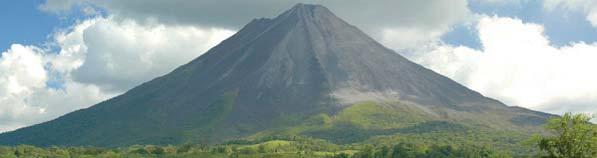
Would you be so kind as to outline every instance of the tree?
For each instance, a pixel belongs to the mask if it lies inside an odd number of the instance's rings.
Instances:
[[[224,151],[226,155],[230,157],[234,152],[232,148],[233,147],[231,147],[227,145],[225,148],[225,151]]]
[[[554,136],[547,136],[543,137],[538,141],[538,145],[541,151],[547,153],[547,157],[554,158],[592,158],[597,157],[597,128],[589,122],[591,118],[590,116],[582,114],[573,115],[569,113],[565,113],[562,117],[550,119],[546,127],[549,130],[553,132]]]
[[[390,148],[387,146],[383,145],[379,151],[375,152],[374,158],[375,157],[376,158],[385,158],[390,157]]]
[[[258,152],[261,153],[266,153],[266,146],[263,144],[259,144],[258,147]]]
[[[400,143],[393,146],[391,157],[394,158],[404,158],[415,157],[416,155],[413,150],[414,146],[411,144]]]
[[[175,151],[178,153],[185,153],[190,151],[195,146],[192,144],[185,144],[181,146]]]
[[[155,154],[158,155],[165,154],[165,150],[161,147],[160,146],[156,146],[152,149],[151,154]]]
[[[372,158],[374,156],[375,148],[373,146],[369,145],[365,145],[362,151],[359,152],[354,155],[353,157],[360,158]]]

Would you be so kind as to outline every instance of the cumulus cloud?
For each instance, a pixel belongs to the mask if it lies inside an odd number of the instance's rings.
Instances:
[[[10,49],[3,52],[0,58],[0,132],[7,131],[49,120],[78,109],[85,108],[101,101],[122,93],[130,88],[143,82],[164,74],[202,54],[222,40],[234,33],[229,30],[188,26],[173,26],[161,24],[141,25],[132,20],[107,18],[98,17],[82,21],[67,29],[56,32],[51,43],[58,48],[59,52],[52,52],[48,49],[18,44],[13,44]],[[49,82],[56,82],[54,87]]]
[[[44,111],[40,108],[25,105],[25,100],[18,99],[22,96],[27,96],[32,94],[36,89],[43,88],[47,78],[45,69],[43,67],[43,60],[39,53],[38,54],[39,49],[34,47],[28,47],[20,45],[12,45],[10,49],[2,53],[0,60],[0,87],[0,123],[0,131],[19,126],[21,124],[16,121],[26,116],[31,113],[43,113]]]
[[[426,42],[435,41],[444,33],[450,30],[453,25],[458,24],[471,18],[471,14],[466,0],[439,1],[435,0],[388,0],[374,1],[346,0],[261,0],[257,1],[229,0],[222,1],[208,0],[195,1],[181,0],[162,1],[158,0],[129,0],[125,1],[101,0],[48,0],[41,7],[52,11],[63,10],[73,8],[64,6],[90,5],[102,8],[117,18],[133,19],[139,22],[155,22],[167,24],[188,25],[194,25],[208,27],[215,27],[231,29],[238,29],[254,18],[265,17],[273,17],[288,9],[297,3],[308,3],[324,5],[349,22],[363,29],[377,39],[398,49],[412,49]],[[424,36],[420,36],[416,33],[424,33]]]
[[[483,47],[482,51],[462,46],[441,45],[431,52],[412,58],[418,62],[469,87],[486,95],[503,101],[509,105],[526,107],[531,109],[560,114],[566,112],[597,112],[597,74],[593,73],[597,63],[593,61],[597,58],[597,44],[593,43],[589,44],[580,42],[561,47],[551,47],[549,40],[544,34],[544,29],[540,24],[524,23],[518,19],[498,17],[483,17],[476,26]]]
[[[597,1],[593,0],[544,0],[544,8],[549,11],[552,11],[556,9],[575,10],[577,10],[585,13],[586,15],[586,20],[590,22],[593,27],[597,28]]]
[[[115,20],[111,18],[103,18],[86,21],[67,34],[63,33],[59,35],[58,42],[63,50],[62,54],[69,54],[69,58],[57,59],[56,66],[65,70],[77,65],[65,66],[63,60],[80,60],[85,62],[71,72],[73,79],[78,82],[97,85],[107,91],[124,91],[152,78],[164,74],[204,53],[210,48],[234,33],[233,31],[222,29],[187,26],[169,26],[161,24],[141,25],[132,20]]]
[[[10,49],[2,53],[0,60],[0,123],[0,132],[10,130],[43,121],[55,117],[98,101],[107,97],[92,86],[85,86],[74,83],[67,83],[64,90],[50,89],[45,85],[49,78],[49,72],[44,68],[46,64],[46,55],[43,50],[33,46],[25,46],[18,44],[13,44]]]

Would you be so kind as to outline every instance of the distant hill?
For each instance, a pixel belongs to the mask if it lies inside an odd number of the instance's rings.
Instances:
[[[220,143],[228,140],[275,135],[297,135],[329,140],[335,143],[378,142],[398,140],[434,141],[438,142],[471,141],[509,147],[523,139],[531,133],[541,131],[541,126],[550,115],[517,107],[509,107],[496,100],[484,96],[445,77],[408,60],[395,52],[383,46],[355,27],[347,23],[322,6],[316,5],[299,4],[273,19],[255,19],[238,32],[201,56],[169,73],[138,86],[121,95],[87,108],[70,113],[51,121],[5,133],[0,135],[0,145],[29,144],[43,146],[57,145],[70,146],[88,145],[109,147],[136,144],[175,144],[188,142],[199,143]]]

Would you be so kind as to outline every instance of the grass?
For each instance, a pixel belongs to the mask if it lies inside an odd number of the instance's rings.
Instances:
[[[424,112],[408,105],[398,105],[401,103],[381,103],[370,101],[358,103],[344,109],[334,117],[332,121],[335,124],[349,124],[366,129],[382,129],[399,128],[425,121],[426,119]]]
[[[281,147],[290,145],[292,142],[293,141],[279,140],[271,140],[273,141],[268,141],[257,144],[246,146],[242,147],[245,148],[249,148],[251,149],[258,150],[259,148],[263,148],[265,150],[270,151]]]
[[[432,116],[417,107],[396,102],[386,102],[382,103],[369,101],[355,104],[344,109],[333,115],[322,113],[310,116],[305,119],[302,124],[283,127],[273,130],[264,131],[249,137],[252,139],[272,135],[288,135],[307,136],[332,142],[338,144],[351,144],[355,143],[376,144],[391,144],[397,142],[420,142],[429,144],[448,145],[454,145],[459,146],[466,145],[491,146],[501,150],[511,151],[515,153],[526,153],[534,151],[533,147],[524,146],[521,142],[525,141],[531,135],[519,132],[504,130],[493,130],[486,127],[475,126],[474,124],[464,124],[456,122],[441,120],[434,120]]]

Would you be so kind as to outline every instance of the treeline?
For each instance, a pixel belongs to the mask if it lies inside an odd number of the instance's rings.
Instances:
[[[384,144],[356,144],[336,145],[325,140],[294,136],[273,136],[252,140],[237,140],[218,145],[210,145],[192,144],[159,146],[153,145],[135,145],[127,147],[115,148],[81,147],[38,147],[26,145],[10,146],[0,146],[0,158],[29,157],[73,158],[84,157],[98,157],[115,158],[124,157],[128,158],[143,157],[180,157],[223,158],[228,157],[235,158],[280,157],[297,158],[301,157],[320,158],[493,158],[526,157],[567,158],[597,158],[597,127],[589,122],[591,118],[586,115],[576,115],[566,114],[561,117],[551,119],[545,127],[552,133],[546,136],[536,136],[528,141],[537,149],[536,153],[527,153],[523,155],[495,149],[487,146],[453,145],[440,145],[417,142],[400,142]]]
[[[440,146],[402,143],[395,145],[384,145],[375,147],[371,145],[353,146],[354,150],[349,149],[345,150],[311,150],[311,148],[320,148],[315,146],[309,146],[301,150],[299,144],[286,144],[287,142],[280,140],[273,140],[257,144],[245,145],[221,145],[211,146],[186,144],[188,145],[172,146],[136,145],[125,148],[110,149],[106,148],[84,147],[54,147],[42,148],[26,145],[21,145],[14,147],[0,147],[0,157],[6,158],[17,157],[108,157],[199,157],[211,158],[228,157],[244,157],[248,158],[255,157],[311,157],[344,158],[406,158],[410,157],[417,158],[456,158],[469,157],[473,158],[494,157],[510,157],[510,154],[497,152],[486,148],[475,148],[471,147],[463,148],[459,148],[451,146]]]
[[[23,157],[55,157],[59,158],[64,157],[108,157],[112,158],[125,157],[195,157],[208,158],[241,157],[245,158],[260,157],[331,157],[342,151],[352,154],[353,152],[346,149],[352,146],[342,146],[330,143],[324,140],[293,136],[288,137],[284,136],[272,136],[253,140],[241,140],[231,141],[224,144],[216,145],[191,144],[159,146],[155,145],[135,145],[127,147],[113,148],[83,147],[38,147],[27,145],[20,145],[12,147],[4,146],[0,146],[0,158]]]
[[[484,147],[456,147],[448,145],[444,146],[440,146],[434,145],[429,146],[421,144],[400,143],[395,145],[387,146],[385,145],[375,148],[368,146],[361,151],[353,155],[349,155],[342,153],[335,155],[335,158],[406,158],[508,158],[512,157],[509,152],[499,151]]]

